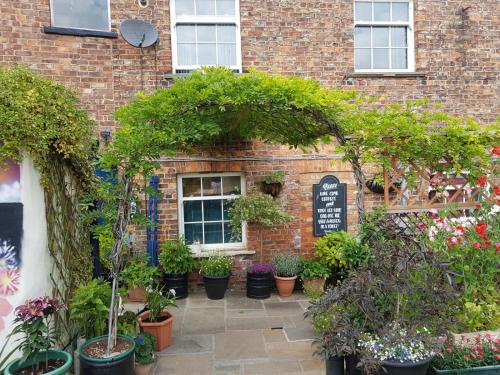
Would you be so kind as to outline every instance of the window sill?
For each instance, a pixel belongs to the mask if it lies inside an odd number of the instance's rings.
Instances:
[[[222,250],[216,251],[212,253],[208,251],[201,253],[194,253],[193,256],[195,258],[206,258],[211,256],[215,253],[218,255],[230,256],[245,255],[253,255],[257,252],[244,249],[236,249],[232,250],[228,249],[226,250]]]
[[[43,32],[47,34],[67,35],[83,37],[91,37],[112,38],[117,38],[118,34],[116,32],[79,29],[59,27],[47,26],[43,26]]]
[[[348,74],[347,78],[407,78],[422,77],[426,77],[428,73],[422,72],[353,72]]]

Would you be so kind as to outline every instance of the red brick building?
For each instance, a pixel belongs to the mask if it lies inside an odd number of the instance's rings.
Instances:
[[[443,103],[446,111],[459,116],[472,116],[483,122],[491,121],[500,115],[500,2],[496,0],[306,0],[295,2],[284,0],[109,0],[82,1],[73,0],[22,0],[2,2],[0,6],[0,65],[22,64],[74,88],[98,125],[99,131],[112,130],[116,125],[112,116],[114,109],[126,103],[139,91],[149,91],[169,84],[173,77],[204,65],[226,65],[240,73],[252,66],[262,70],[313,78],[328,86],[347,87],[399,101],[410,98],[425,98]],[[159,242],[180,233],[196,243],[195,250],[219,249],[238,255],[237,268],[244,268],[248,262],[258,258],[261,245],[264,250],[263,259],[268,260],[275,251],[292,250],[310,254],[315,239],[312,228],[312,185],[331,173],[347,184],[348,227],[352,229],[357,220],[354,199],[356,194],[351,168],[329,149],[306,153],[249,141],[245,144],[217,146],[195,155],[164,159],[159,174],[162,199],[159,205]],[[285,171],[285,185],[280,197],[295,219],[290,226],[262,230],[251,225],[245,231],[241,243],[230,243],[223,206],[226,196],[242,194],[259,188],[262,177],[271,170]],[[123,20],[140,19],[152,23],[159,32],[159,43],[144,49],[132,47],[120,36],[119,27]],[[135,236],[135,247],[144,246],[142,231]],[[380,197],[370,195],[369,204],[380,201]]]

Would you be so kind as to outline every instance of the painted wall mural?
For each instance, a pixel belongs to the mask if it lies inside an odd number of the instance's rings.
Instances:
[[[18,292],[20,280],[21,252],[21,245],[23,230],[23,206],[21,200],[20,166],[12,162],[8,162],[6,167],[0,167],[0,332],[4,329],[5,324],[3,318],[11,312],[12,308],[8,298]]]

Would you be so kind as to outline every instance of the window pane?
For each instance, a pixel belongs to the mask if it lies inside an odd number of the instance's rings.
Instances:
[[[371,45],[371,38],[370,33],[371,35],[370,27],[356,27],[355,30],[355,46],[358,47],[370,47]]]
[[[177,37],[177,42],[180,43],[195,43],[196,41],[196,29],[195,25],[178,25],[177,27],[176,25]]]
[[[202,44],[198,46],[198,61],[199,65],[217,65],[216,56],[216,44]]]
[[[203,182],[203,195],[206,196],[210,196],[221,195],[221,177],[204,177],[202,178]]]
[[[204,221],[213,221],[222,220],[222,200],[204,200],[203,203]]]
[[[215,15],[215,0],[196,0],[196,15],[200,16],[207,15]]]
[[[95,0],[91,1],[71,0],[52,0],[52,12],[53,16],[52,21],[52,26],[61,27],[98,30],[107,31],[110,29],[109,20],[108,0]]]
[[[194,44],[178,44],[178,64],[182,66],[185,65],[197,65],[196,58],[196,45]]]
[[[216,5],[216,11],[217,15],[224,16],[228,15],[233,16],[235,15],[235,0],[217,0]]]
[[[228,224],[230,223],[224,223],[224,243],[230,243],[239,242],[242,240],[240,239],[233,239],[232,236],[232,230],[230,225]]]
[[[389,47],[389,28],[387,27],[374,27],[372,30],[373,42],[373,46],[376,47]]]
[[[205,244],[214,244],[223,243],[222,222],[217,222],[219,223],[208,223],[204,224],[205,240]]]
[[[373,52],[373,68],[376,69],[388,69],[390,68],[389,63],[389,49],[381,48],[383,49],[374,49]]]
[[[390,21],[390,3],[382,2],[384,3],[377,3],[377,2],[373,4],[374,8],[374,21]]]
[[[371,69],[371,50],[369,49],[361,49],[357,48],[355,51],[355,68],[358,69]]]
[[[233,202],[232,200],[224,200],[223,205],[224,203],[224,215],[223,220],[230,220],[228,209],[232,206]]]
[[[236,41],[236,27],[231,25],[218,25],[217,28],[217,40],[219,43],[222,42],[226,42],[235,43]]]
[[[201,201],[197,200],[199,201],[184,201],[183,203],[184,217],[184,222],[191,222],[202,221],[202,210]]]
[[[392,27],[391,30],[391,43],[392,47],[406,47],[407,45],[407,28],[405,27]]]
[[[356,21],[372,21],[372,3],[356,2],[355,5],[355,17]]]
[[[392,21],[408,21],[409,19],[409,4],[407,3],[392,3]]]
[[[405,48],[399,48],[395,49],[392,49],[392,69],[406,69],[408,68],[407,61],[407,49]]]
[[[207,42],[211,43],[215,43],[216,39],[216,27],[215,25],[209,26],[198,25],[197,27],[197,31],[198,43],[203,43]]]
[[[195,15],[194,0],[176,0],[175,6],[176,10],[176,15],[180,16],[183,15]]]
[[[201,244],[203,243],[203,239],[202,224],[185,224],[184,229],[185,229],[185,233],[184,233],[187,244]]]
[[[190,197],[201,196],[201,180],[198,176],[194,178],[182,178],[183,196],[186,197]]]
[[[236,64],[236,45],[234,44],[220,44],[217,46],[218,52],[218,65],[221,66],[235,66]]]
[[[236,195],[241,194],[241,180],[240,176],[224,176],[223,178],[222,176],[223,188],[223,194],[226,195]]]

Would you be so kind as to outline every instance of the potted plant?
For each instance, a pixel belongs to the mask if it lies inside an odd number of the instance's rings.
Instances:
[[[330,270],[328,266],[323,263],[318,259],[303,259],[301,265],[301,271],[300,276],[303,282],[304,290],[306,295],[312,298],[318,298],[322,294],[324,290],[324,286],[326,278],[330,276]]]
[[[176,298],[180,299],[188,297],[188,273],[192,271],[196,266],[196,262],[190,249],[185,242],[184,238],[180,237],[180,238],[164,242],[161,246],[161,250],[158,257],[160,267],[163,272],[163,285],[166,290],[174,289],[176,293]]]
[[[164,293],[162,288],[149,286],[146,290],[147,304],[147,311],[146,311],[139,315],[138,319],[141,332],[151,333],[156,339],[156,351],[160,351],[171,345],[172,330],[172,326],[174,318],[172,314],[164,310],[168,306],[175,306],[175,291],[171,290]]]
[[[15,310],[16,317],[14,321],[15,327],[9,336],[18,335],[23,335],[18,339],[19,343],[17,347],[22,353],[22,357],[10,363],[3,372],[7,375],[16,374],[49,374],[53,375],[66,374],[72,366],[72,357],[68,352],[51,349],[55,341],[55,333],[52,324],[52,318],[54,314],[66,307],[56,299],[48,297],[39,297],[39,298],[28,300],[25,304],[18,306]]]
[[[230,258],[225,256],[215,255],[205,259],[201,263],[200,273],[203,277],[204,284],[208,299],[209,298],[215,300],[224,298],[228,285],[232,263]]]
[[[278,292],[281,297],[286,297],[290,296],[293,292],[297,276],[300,270],[300,257],[298,254],[288,253],[279,253],[273,257],[272,262],[275,274],[276,285]]]
[[[500,339],[492,337],[490,333],[469,338],[462,335],[460,341],[456,342],[452,339],[448,339],[445,343],[442,349],[438,351],[432,362],[433,369],[436,374],[463,375],[487,375],[500,374]]]
[[[247,297],[257,299],[265,299],[270,297],[272,285],[273,276],[273,269],[271,264],[257,263],[250,266],[247,271]]]
[[[144,255],[131,260],[119,274],[120,279],[128,288],[128,300],[132,302],[146,302],[145,288],[156,280],[159,275],[157,267],[149,266],[147,260],[147,256]]]
[[[136,344],[135,351],[135,375],[150,375],[153,367],[154,359],[154,350],[156,346],[156,337],[148,333],[143,333],[138,335],[135,340]]]
[[[262,189],[264,193],[270,195],[275,198],[278,196],[281,191],[284,181],[285,173],[282,171],[274,171],[267,174],[262,181]]]

